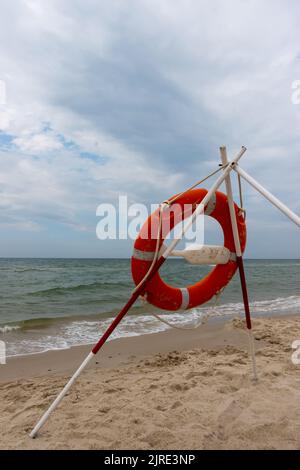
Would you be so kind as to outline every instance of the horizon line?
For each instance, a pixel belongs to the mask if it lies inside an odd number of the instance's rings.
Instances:
[[[132,256],[124,257],[69,257],[51,256],[53,257],[47,256],[10,256],[6,257],[4,256],[0,256],[0,260],[5,260],[4,259],[8,260],[13,259],[50,259],[79,260],[79,259],[86,260],[112,260],[116,259],[121,260],[119,259],[130,260]],[[274,258],[270,257],[266,258],[260,257],[259,258],[255,257],[244,257],[244,260],[296,260],[300,261],[300,258],[287,257],[281,258]],[[174,259],[177,260],[182,258],[178,257],[172,257],[174,258],[170,258],[170,260]]]

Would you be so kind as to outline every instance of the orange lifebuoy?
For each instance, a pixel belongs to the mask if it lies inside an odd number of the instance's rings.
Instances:
[[[148,302],[161,309],[173,311],[196,307],[208,301],[230,282],[237,269],[234,240],[231,225],[227,196],[221,192],[216,192],[214,196],[206,206],[204,213],[214,218],[221,225],[224,236],[224,245],[233,255],[227,263],[222,265],[217,265],[201,280],[184,288],[176,288],[165,283],[158,272],[147,283],[145,289],[145,295]],[[153,234],[158,234],[159,210],[156,210],[148,219],[143,226],[134,244],[134,251],[131,261],[132,277],[137,286],[147,273],[154,257],[157,241]],[[172,207],[162,213],[162,222],[168,218],[169,231],[175,227],[179,220],[183,220],[191,214],[201,202],[207,193],[207,189],[193,189],[179,197],[175,202],[181,213],[178,219],[176,212],[172,211]],[[235,203],[235,209],[241,246],[243,253],[246,245],[246,226],[243,214]],[[160,242],[160,249],[167,234],[163,233]],[[186,211],[186,207],[190,206],[191,210]]]

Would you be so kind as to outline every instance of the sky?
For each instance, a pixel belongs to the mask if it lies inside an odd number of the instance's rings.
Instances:
[[[5,100],[0,101],[0,257],[129,257],[132,249],[133,240],[99,240],[96,235],[97,207],[104,202],[117,205],[119,196],[127,195],[129,203],[156,204],[182,190],[215,169],[219,162],[219,145],[226,145],[230,156],[234,156],[243,144],[248,149],[241,163],[242,167],[296,212],[300,215],[300,104],[292,103],[293,83],[300,79],[300,5],[298,1],[258,0],[162,0],[16,0],[1,2],[0,33],[0,79],[6,90]],[[300,230],[252,189],[243,184],[247,215],[248,239],[246,256],[250,258],[300,258]],[[213,227],[207,224],[208,241],[214,239]]]

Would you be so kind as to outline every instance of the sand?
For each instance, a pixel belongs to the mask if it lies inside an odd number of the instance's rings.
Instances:
[[[243,322],[237,318],[227,323],[201,327],[193,332],[172,330],[162,333],[112,341],[108,343],[89,369],[84,373],[41,431],[39,437],[32,441],[27,434],[67,380],[71,371],[76,367],[89,349],[80,347],[65,351],[58,351],[10,360],[6,366],[0,366],[0,449],[295,449],[300,449],[300,365],[294,365],[291,360],[291,343],[300,337],[300,317],[254,319],[255,344],[259,379],[257,383],[252,380],[251,367],[247,352],[248,341]]]

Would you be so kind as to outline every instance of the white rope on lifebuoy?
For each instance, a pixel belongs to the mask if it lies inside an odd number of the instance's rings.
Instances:
[[[172,323],[167,320],[163,319],[160,315],[152,311],[152,312],[149,313],[156,318],[159,321],[163,323],[172,328],[182,330],[194,330],[207,323],[207,322],[212,316],[219,317],[223,316],[223,314],[215,309],[218,305],[220,297],[224,289],[223,287],[215,296],[215,300],[214,304],[205,315],[202,316],[200,320],[196,324],[189,326],[179,326],[178,324]],[[141,301],[146,303],[147,301],[144,297],[140,297]]]

